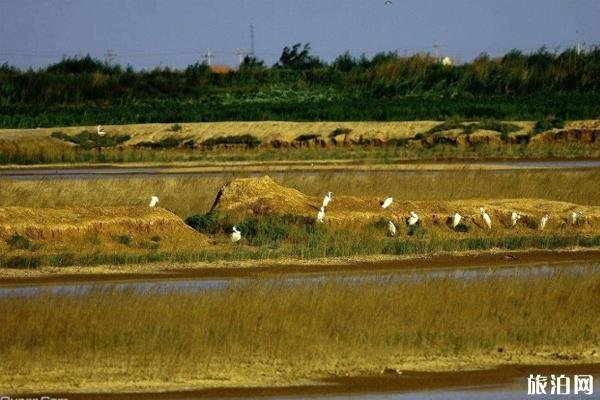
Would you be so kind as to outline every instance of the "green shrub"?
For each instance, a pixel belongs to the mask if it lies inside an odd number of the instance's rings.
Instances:
[[[133,238],[128,234],[121,234],[123,235],[118,235],[114,237],[114,240],[119,243],[127,246],[131,246],[133,243]]]
[[[232,144],[237,145],[245,145],[250,148],[254,148],[260,145],[261,141],[255,137],[249,134],[245,134],[243,135],[221,136],[210,138],[202,142],[202,145],[209,147],[211,147],[223,144],[224,145]]]
[[[312,134],[308,133],[310,134],[302,134],[296,137],[294,140],[300,142],[304,142],[312,140],[321,136],[316,134]]]
[[[7,243],[11,249],[29,249],[31,246],[31,241],[27,238],[21,235],[17,234],[13,234],[7,241]]]
[[[351,133],[352,129],[348,128],[343,128],[339,127],[335,129],[329,134],[330,139],[331,138],[336,138],[337,136],[344,135],[348,135]]]
[[[23,269],[36,268],[42,265],[42,258],[38,256],[12,256],[14,257],[9,257],[5,259],[0,257],[0,267]]]
[[[173,132],[179,132],[183,129],[182,128],[178,123],[176,123],[172,125],[170,129]]]
[[[160,242],[162,240],[161,236],[157,235],[155,235],[151,237],[150,240],[154,242]]]
[[[532,130],[532,136],[552,129],[558,128],[559,129],[564,128],[564,122],[562,119],[554,117],[547,117],[547,118],[537,121]]]
[[[164,138],[157,142],[141,142],[136,144],[136,147],[142,147],[155,149],[178,148],[182,142],[182,139],[171,136]]]
[[[455,231],[460,232],[469,232],[469,227],[465,224],[461,222],[454,228]]]
[[[210,212],[205,214],[198,214],[188,217],[185,221],[186,224],[199,232],[207,234],[215,234],[224,229],[219,220],[219,215],[215,212]]]
[[[119,135],[121,134],[100,136],[95,132],[85,130],[74,136],[70,136],[60,131],[51,132],[51,137],[76,144],[79,147],[86,150],[90,150],[96,148],[101,148],[114,147],[132,138],[128,135]]]

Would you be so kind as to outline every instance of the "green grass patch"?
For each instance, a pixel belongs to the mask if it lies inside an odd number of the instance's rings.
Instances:
[[[131,138],[129,135],[120,135],[122,134],[100,136],[95,132],[85,130],[72,137],[60,131],[51,132],[51,137],[64,141],[76,144],[80,148],[87,150],[98,148],[102,148],[115,147],[125,142]]]

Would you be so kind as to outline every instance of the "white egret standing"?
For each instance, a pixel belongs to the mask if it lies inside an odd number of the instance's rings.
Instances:
[[[103,136],[107,134],[106,133],[103,129],[101,125],[98,125],[97,128],[97,133],[99,136]]]
[[[236,226],[235,225],[232,229],[232,233],[230,234],[230,238],[233,243],[235,243],[241,240],[241,231],[238,230]]]
[[[453,228],[455,228],[460,224],[462,217],[458,212],[456,212],[453,217],[452,220],[452,224]]]
[[[480,207],[480,211],[482,218],[484,221],[488,229],[491,229],[492,225],[491,217],[490,216],[485,209],[486,208]]]
[[[388,197],[381,201],[380,200],[381,207],[384,209],[386,209],[390,207],[393,201],[393,199],[392,197]]]
[[[516,212],[513,211],[511,215],[511,227],[515,227],[518,221],[521,217],[521,215]]]
[[[572,225],[576,225],[581,215],[581,212],[574,211],[571,213],[571,217]]]
[[[158,204],[159,200],[159,198],[157,196],[153,195],[150,200],[149,207],[154,207]]]
[[[324,223],[325,211],[324,207],[321,207],[317,215],[317,222],[320,223]]]
[[[545,214],[541,219],[540,221],[539,228],[540,231],[544,230],[545,226],[546,226],[547,222],[549,219],[549,215],[547,214]]]
[[[390,236],[395,236],[397,231],[396,227],[392,221],[390,219],[388,222],[388,229]]]
[[[408,220],[408,225],[410,226],[414,226],[419,220],[419,216],[413,211],[411,211],[410,214],[410,216]]]
[[[332,192],[328,192],[326,196],[323,198],[322,207],[325,208],[329,205],[328,204],[332,201],[333,194]]]

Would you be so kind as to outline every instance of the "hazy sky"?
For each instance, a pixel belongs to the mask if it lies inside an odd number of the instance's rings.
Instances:
[[[150,68],[157,65],[183,67],[200,59],[209,47],[215,55],[213,63],[236,64],[235,48],[250,49],[250,23],[255,26],[255,54],[270,64],[276,61],[283,47],[298,42],[311,42],[313,53],[329,61],[347,49],[355,55],[395,50],[400,53],[433,52],[432,44],[439,44],[441,54],[467,61],[483,51],[496,55],[516,47],[530,52],[545,44],[550,49],[573,46],[578,39],[587,44],[600,44],[600,0],[392,0],[393,4],[387,6],[383,0],[64,0],[0,0],[0,64],[5,62],[22,67],[41,66],[58,61],[64,55],[88,54],[103,58],[108,48],[114,50],[118,64],[132,64],[136,68]]]

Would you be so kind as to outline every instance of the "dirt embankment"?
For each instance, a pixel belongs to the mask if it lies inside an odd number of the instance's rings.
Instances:
[[[432,147],[440,144],[461,147],[468,147],[481,145],[565,143],[600,144],[600,124],[598,120],[569,121],[563,129],[554,129],[535,135],[531,133],[534,125],[533,121],[513,121],[509,123],[513,130],[506,135],[500,132],[504,123],[499,123],[500,129],[475,128],[467,133],[464,127],[473,126],[474,122],[463,123],[462,128],[439,128],[443,123],[438,121],[368,122],[292,122],[270,121],[244,122],[187,123],[178,124],[175,130],[171,124],[144,124],[107,126],[103,128],[107,133],[103,141],[111,144],[96,144],[120,149],[135,148],[165,149],[174,148],[204,150],[259,148],[266,149],[353,147],[393,147],[402,146],[415,149]],[[91,132],[91,138],[95,137],[96,127],[60,127],[36,129],[0,129],[0,145],[5,146],[31,143],[32,139],[46,147],[58,146],[74,148],[78,146],[65,138],[74,137],[84,132]],[[123,136],[124,142],[107,140]]]
[[[356,226],[375,223],[383,219],[392,221],[401,226],[407,223],[411,210],[418,214],[421,227],[434,228],[452,232],[451,217],[458,212],[462,217],[461,221],[468,231],[459,233],[479,232],[477,234],[499,235],[533,233],[596,233],[600,232],[600,206],[584,206],[571,203],[538,199],[474,199],[451,201],[411,201],[396,199],[388,209],[382,209],[380,203],[384,199],[373,197],[359,197],[334,194],[333,200],[327,208],[325,222],[332,225],[345,226]],[[237,179],[224,186],[219,192],[212,209],[241,216],[256,216],[293,214],[314,218],[322,204],[322,198],[309,196],[295,189],[281,186],[268,176],[258,178]],[[483,206],[492,219],[492,230],[485,226],[479,208]],[[513,228],[511,221],[511,215],[514,210],[522,216]],[[543,215],[548,213],[549,217],[543,231],[538,228]],[[574,225],[571,216],[572,212],[582,213]]]
[[[201,245],[206,243],[206,239],[201,235],[187,226],[178,216],[162,208],[130,207],[81,207],[47,208],[4,207],[0,209],[0,252],[32,252],[45,253],[60,250],[68,250],[80,252],[95,252],[109,250],[123,250],[139,248],[149,249],[189,247],[189,244]]]

